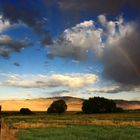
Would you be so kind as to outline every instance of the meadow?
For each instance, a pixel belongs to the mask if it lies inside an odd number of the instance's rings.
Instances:
[[[54,114],[50,115],[45,112],[35,112],[31,115],[20,115],[19,113],[15,112],[6,112],[2,114],[2,121],[3,125],[2,134],[5,139],[3,140],[59,140],[139,140],[140,138],[140,112],[127,112],[119,113],[99,114],[85,114],[74,112],[66,112],[68,113],[57,115],[59,114]]]

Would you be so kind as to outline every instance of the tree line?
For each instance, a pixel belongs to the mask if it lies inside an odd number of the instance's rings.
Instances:
[[[116,103],[112,100],[101,97],[96,97],[92,98],[87,99],[89,100],[84,100],[82,104],[82,108],[81,108],[83,113],[87,114],[98,113],[105,113],[122,112],[123,110],[123,109],[116,106]],[[66,112],[67,108],[67,105],[65,101],[63,100],[55,100],[57,101],[53,101],[53,103],[48,107],[47,112],[48,113],[56,113],[60,114]],[[27,108],[21,108],[20,111],[21,114],[32,114],[31,110]]]

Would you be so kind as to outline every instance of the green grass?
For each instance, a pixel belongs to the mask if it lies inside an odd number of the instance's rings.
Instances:
[[[18,133],[18,136],[19,140],[140,140],[140,130],[139,128],[131,127],[121,127],[97,126],[86,126],[76,125],[72,125],[65,128],[48,128],[30,129],[20,129]]]
[[[12,113],[8,114],[4,114],[3,118],[5,123],[7,124],[10,129],[14,129],[18,131],[17,136],[18,140],[140,140],[140,112],[127,112],[121,113],[99,114],[78,114],[75,112],[68,112],[64,114],[59,115],[57,114],[48,114],[45,112],[36,112],[32,115],[27,115],[13,114]],[[33,124],[35,127],[30,126]],[[41,125],[38,127],[39,123]]]

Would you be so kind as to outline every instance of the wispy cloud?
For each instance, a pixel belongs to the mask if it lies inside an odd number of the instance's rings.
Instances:
[[[1,73],[0,75],[4,77],[5,77],[5,79],[1,81],[1,85],[16,87],[29,88],[39,88],[56,87],[64,87],[72,89],[76,88],[80,88],[85,86],[90,85],[95,83],[97,79],[97,76],[93,74],[80,74],[82,73],[77,74],[73,73],[74,74],[60,74],[42,75],[27,75],[9,74],[9,75]]]
[[[111,94],[116,93],[117,93],[129,91],[135,91],[135,88],[130,86],[115,85],[110,86],[97,88],[91,88],[87,89],[87,91],[89,94],[92,93],[113,93]]]

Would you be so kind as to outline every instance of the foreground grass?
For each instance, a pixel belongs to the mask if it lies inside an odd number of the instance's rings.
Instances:
[[[48,114],[45,112],[34,112],[34,114],[30,115],[22,115],[17,113],[13,113],[9,112],[11,113],[5,113],[2,117],[5,123],[11,131],[17,132],[17,139],[20,140],[140,140],[140,112],[127,112],[121,113],[99,114],[82,114],[74,112],[68,112],[64,114],[59,115],[57,114]],[[4,133],[7,135],[8,132]]]
[[[20,129],[18,133],[18,136],[19,140],[140,140],[140,130],[139,128],[131,127],[118,127],[100,126],[88,126],[76,125],[72,125],[65,128],[43,128],[35,129],[37,128],[31,129],[32,128],[26,129]]]
[[[91,125],[110,126],[131,126],[140,127],[140,112],[132,113],[127,113],[129,112],[123,113],[119,113],[101,114],[78,114],[71,112],[67,112],[67,113],[59,115],[57,114],[52,114],[52,115],[44,113],[34,113],[36,114],[26,116],[22,115],[12,115],[14,114],[8,115],[3,117],[5,121],[10,128],[14,128],[18,129],[23,128],[33,128],[50,127],[61,126],[77,124],[82,125]]]
[[[6,115],[2,116],[5,120],[10,122],[12,119],[12,122],[18,122],[22,121],[29,122],[33,122],[37,120],[37,121],[40,120],[48,121],[49,120],[82,120],[80,121],[85,120],[89,120],[87,121],[96,120],[106,120],[123,121],[140,121],[140,112],[134,112],[130,113],[132,112],[116,113],[100,114],[77,114],[74,112],[68,112],[64,114],[60,115],[56,114],[52,114],[52,115],[45,113],[47,112],[41,112],[43,113],[37,112],[36,114],[36,112],[32,115],[21,115],[17,113],[9,113],[9,114],[7,113]]]

